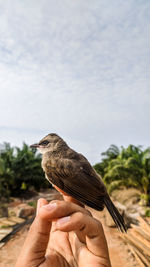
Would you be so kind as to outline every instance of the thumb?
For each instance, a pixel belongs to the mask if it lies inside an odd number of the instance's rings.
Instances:
[[[40,213],[39,211],[41,207],[48,204],[48,202],[44,199],[39,199],[37,205],[37,213],[34,221],[31,226],[26,239],[15,267],[20,267],[33,266],[39,266],[44,260],[49,239],[51,227],[51,223],[44,214]]]
[[[71,202],[76,204],[82,207],[84,207],[84,205],[80,202],[72,197],[68,195],[63,195],[64,200],[67,202]]]

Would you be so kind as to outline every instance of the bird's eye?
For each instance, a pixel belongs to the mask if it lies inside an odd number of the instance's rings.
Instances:
[[[45,145],[49,144],[49,141],[45,140],[46,141],[43,141],[39,144],[42,145],[47,146]]]

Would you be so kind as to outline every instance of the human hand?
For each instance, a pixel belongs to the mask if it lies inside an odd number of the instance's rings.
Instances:
[[[39,199],[37,207],[37,214],[34,221],[31,226],[23,247],[15,267],[65,267],[69,266],[74,267],[78,266],[81,267],[89,266],[96,267],[109,267],[111,266],[109,258],[107,244],[101,223],[97,220],[84,208],[74,203],[63,201],[54,200],[49,203],[44,199]]]

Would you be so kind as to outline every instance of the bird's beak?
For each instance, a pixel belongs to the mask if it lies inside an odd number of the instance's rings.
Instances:
[[[39,144],[33,144],[29,146],[31,147],[29,148],[38,148],[39,146]]]

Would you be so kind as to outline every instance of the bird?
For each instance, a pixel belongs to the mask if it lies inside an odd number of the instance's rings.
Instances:
[[[94,169],[86,158],[81,154],[70,148],[66,142],[60,136],[55,133],[50,133],[43,138],[37,143],[31,145],[30,147],[38,149],[42,155],[42,160],[41,165],[45,174],[45,176],[52,185],[59,191],[65,195],[66,194],[72,197],[84,205],[86,205],[96,210],[101,211],[103,210],[105,206],[106,206],[116,225],[121,232],[126,232],[126,226],[123,218],[116,207],[113,203],[108,193],[103,181],[101,177]]]

